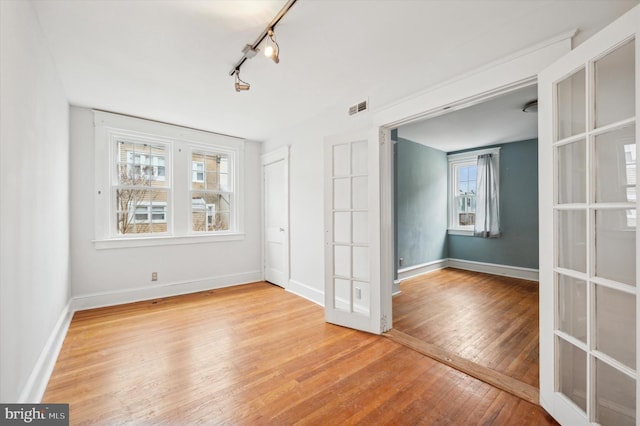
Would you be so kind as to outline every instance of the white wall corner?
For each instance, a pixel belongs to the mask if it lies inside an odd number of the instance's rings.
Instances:
[[[312,287],[295,280],[289,280],[289,284],[286,290],[296,295],[306,299],[319,305],[324,307],[324,292]]]
[[[72,303],[70,300],[61,313],[58,320],[55,325],[53,330],[43,348],[22,391],[19,396],[17,403],[40,403],[44,394],[57,360],[73,316]]]
[[[136,302],[199,292],[262,281],[263,277],[262,271],[251,271],[244,273],[232,274],[195,280],[169,283],[157,286],[122,290],[120,291],[104,292],[73,297],[72,306],[73,311],[90,309]]]

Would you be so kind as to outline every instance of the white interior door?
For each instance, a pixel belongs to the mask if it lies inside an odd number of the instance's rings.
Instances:
[[[638,362],[637,315],[638,250],[637,225],[637,167],[638,45],[636,38],[639,27],[640,8],[637,7],[539,74],[540,137],[540,397],[542,406],[562,424],[573,425],[596,423],[604,425],[637,425],[638,393],[637,366]]]
[[[264,214],[264,268],[265,280],[284,288],[288,285],[289,273],[288,212],[288,148],[263,156]]]
[[[381,295],[381,276],[387,276],[387,271],[381,267],[380,174],[380,148],[388,146],[376,131],[337,136],[326,139],[324,167],[325,173],[325,314],[328,322],[374,333],[381,333],[389,327],[391,280],[389,280],[389,303],[385,304]]]

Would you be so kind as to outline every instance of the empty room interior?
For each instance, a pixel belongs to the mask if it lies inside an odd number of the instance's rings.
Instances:
[[[394,169],[396,263],[399,267],[393,304],[394,329],[442,348],[471,361],[504,373],[534,387],[538,387],[538,175],[537,86],[531,85],[467,106],[399,127],[395,136]],[[478,156],[491,151],[495,159],[496,183],[500,197],[497,203],[500,234],[485,238],[473,235],[477,204]]]
[[[201,0],[195,1],[1,0],[0,5],[0,401],[0,424],[55,407],[68,408],[68,424],[488,424],[637,425],[640,402],[637,298],[637,144],[639,0],[435,0]]]

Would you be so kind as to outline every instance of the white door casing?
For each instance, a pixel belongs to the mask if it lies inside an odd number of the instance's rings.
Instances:
[[[637,185],[636,177],[638,128],[635,111],[639,111],[638,44],[635,40],[639,29],[640,8],[636,7],[539,74],[540,300],[540,403],[560,424],[638,424],[639,392],[637,376],[638,354],[638,302],[636,286],[638,281],[637,257],[640,252],[636,229]]]
[[[388,173],[387,164],[381,162],[381,151],[385,154],[390,145],[387,131],[379,131],[362,131],[325,138],[324,174],[325,180],[325,310],[327,322],[378,334],[390,328],[392,275],[390,268],[381,262],[381,242],[386,248],[389,242],[382,238],[381,207],[381,193],[388,185],[381,186],[381,171]],[[389,297],[380,297],[387,292]],[[389,158],[389,154],[382,157]]]
[[[289,209],[288,158],[289,148],[285,147],[262,156],[264,223],[264,276],[267,281],[287,289],[289,278],[289,232],[288,215]]]

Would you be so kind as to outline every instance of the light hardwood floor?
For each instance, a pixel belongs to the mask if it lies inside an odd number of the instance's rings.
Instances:
[[[466,425],[470,424],[521,425],[554,424],[553,420],[541,408],[455,370],[381,336],[372,335],[325,323],[321,307],[265,282],[146,302],[80,312],[75,314],[46,392],[43,402],[70,402],[70,416],[72,424],[305,424],[427,424]]]
[[[538,283],[530,281],[450,268],[445,268],[401,283],[401,293],[393,298],[393,323],[394,329],[440,347],[461,357],[509,376],[534,387],[539,387],[539,302]]]

